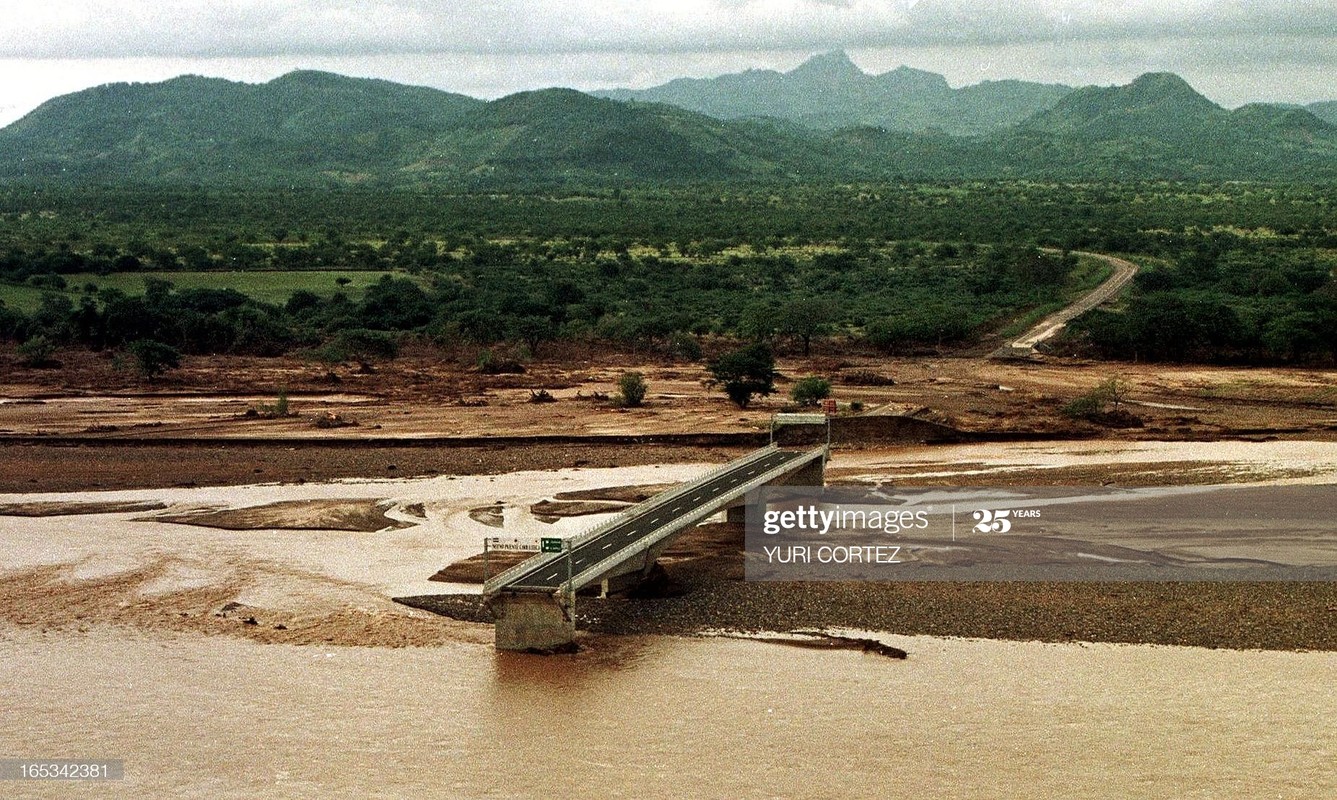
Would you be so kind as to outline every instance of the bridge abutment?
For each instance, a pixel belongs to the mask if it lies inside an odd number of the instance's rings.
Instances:
[[[569,646],[575,640],[575,621],[573,611],[550,594],[522,592],[499,595],[489,603],[495,622],[495,647],[500,650],[552,650]]]

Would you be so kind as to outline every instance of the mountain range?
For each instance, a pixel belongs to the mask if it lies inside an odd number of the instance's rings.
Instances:
[[[1037,112],[1051,107],[1072,91],[1072,87],[1011,80],[986,82],[953,90],[944,76],[904,66],[877,76],[866,74],[841,50],[813,57],[789,73],[757,69],[708,79],[681,78],[647,90],[600,90],[592,94],[617,100],[665,103],[719,118],[776,117],[820,129],[872,126],[907,132],[940,131],[955,135],[972,135],[992,132],[1018,123]]]
[[[703,81],[676,81],[636,95],[593,96],[565,88],[524,92],[488,102],[433,89],[303,70],[257,85],[190,76],[149,84],[111,84],[52,99],[0,132],[0,181],[11,183],[181,184],[211,186],[370,185],[479,187],[596,186],[662,183],[978,178],[1256,180],[1337,181],[1337,102],[1304,108],[1257,104],[1226,111],[1171,73],[1149,73],[1124,86],[1077,88],[1001,80],[953,90],[940,75],[904,68],[870,77],[840,53],[818,56],[789,73],[755,71]]]

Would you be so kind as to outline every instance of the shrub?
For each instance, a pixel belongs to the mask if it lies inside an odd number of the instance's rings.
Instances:
[[[259,416],[271,419],[290,416],[289,398],[286,388],[279,387],[275,402],[271,404],[258,404],[247,416]]]
[[[516,359],[511,357],[496,355],[490,349],[485,349],[479,355],[476,362],[479,372],[485,374],[522,374],[526,371],[524,366]]]
[[[1121,408],[1127,394],[1127,384],[1117,378],[1109,378],[1085,394],[1074,399],[1063,407],[1062,413],[1073,419],[1081,419],[1117,427],[1141,427],[1142,421],[1134,415]]]
[[[638,407],[642,405],[648,388],[643,376],[640,372],[630,371],[622,374],[619,382],[620,400],[622,406],[629,407]]]
[[[26,366],[37,368],[53,365],[52,357],[55,351],[55,345],[45,336],[40,334],[30,338],[17,348],[17,352]]]
[[[695,362],[702,358],[702,349],[697,339],[688,333],[676,332],[671,335],[668,344],[668,353],[672,358]]]
[[[865,386],[888,386],[895,385],[896,381],[891,377],[869,370],[857,370],[844,373],[840,376],[841,382],[848,385]]]
[[[164,343],[149,339],[140,339],[129,344],[127,349],[134,361],[137,371],[145,378],[153,380],[168,370],[179,367],[180,361],[180,353],[174,348]]]
[[[829,397],[831,392],[831,384],[829,380],[816,376],[810,376],[801,379],[795,383],[790,393],[793,400],[802,406],[815,406],[820,401]]]

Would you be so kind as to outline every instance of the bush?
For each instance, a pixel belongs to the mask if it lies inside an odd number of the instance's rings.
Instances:
[[[1062,412],[1071,419],[1080,419],[1117,427],[1141,427],[1142,421],[1134,415],[1121,408],[1127,394],[1127,384],[1117,378],[1109,378],[1087,393],[1076,398],[1063,407]]]
[[[291,415],[289,403],[288,393],[285,387],[279,387],[274,404],[259,404],[251,410],[254,413],[248,412],[248,416],[258,416],[270,419],[287,417]]]
[[[803,406],[815,406],[820,401],[829,397],[831,392],[831,383],[827,379],[815,376],[810,376],[801,379],[795,383],[790,393],[793,400]]]
[[[180,352],[169,345],[150,339],[140,339],[129,344],[127,350],[134,360],[137,371],[145,378],[153,380],[168,370],[179,367],[180,361]]]
[[[58,274],[50,273],[31,275],[26,282],[29,286],[38,288],[59,291],[67,288],[67,283],[64,277]]]
[[[648,388],[643,376],[640,372],[631,371],[623,373],[619,381],[620,403],[625,407],[638,407],[642,405]]]
[[[889,386],[897,384],[894,378],[869,370],[856,370],[840,375],[841,382],[847,385],[864,386]]]
[[[668,344],[668,353],[672,358],[695,362],[702,358],[702,349],[696,338],[688,333],[676,332],[671,335]]]
[[[52,357],[55,351],[55,345],[45,335],[35,335],[17,347],[17,352],[26,366],[37,368],[50,366],[54,363]]]
[[[495,355],[491,350],[485,349],[479,355],[476,362],[479,372],[483,374],[522,374],[526,371],[524,366],[517,359],[506,356]]]
[[[393,334],[383,331],[364,329],[351,329],[340,332],[336,338],[318,351],[317,357],[328,363],[339,363],[347,361],[358,361],[364,370],[370,370],[370,362],[375,359],[392,360],[398,356],[398,341]]]

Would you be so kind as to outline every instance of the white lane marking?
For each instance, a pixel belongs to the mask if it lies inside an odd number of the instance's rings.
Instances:
[[[548,576],[547,579],[549,580],[557,578],[558,572],[554,572]]]
[[[614,542],[610,541],[601,548],[602,550],[606,550],[613,546]]]

